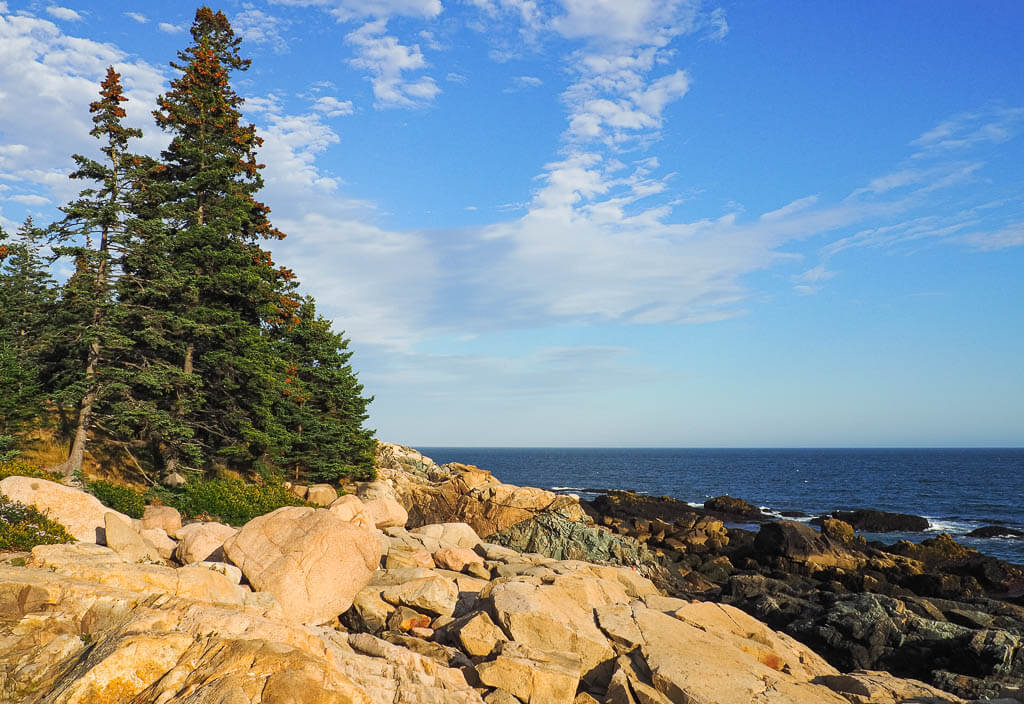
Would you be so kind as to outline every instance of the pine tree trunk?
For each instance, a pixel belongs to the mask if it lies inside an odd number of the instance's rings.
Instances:
[[[99,339],[94,339],[90,345],[85,375],[87,391],[81,400],[74,436],[68,457],[63,463],[52,470],[61,474],[63,483],[68,484],[72,483],[75,474],[81,471],[88,440],[88,433],[93,407],[99,395],[96,383],[96,377],[100,359],[101,345]],[[106,260],[101,260],[97,269],[95,288],[98,297],[106,284]],[[97,305],[93,308],[92,319],[93,325],[97,325],[102,316],[101,306]],[[107,250],[107,232],[105,227],[101,237],[100,252],[104,254]]]

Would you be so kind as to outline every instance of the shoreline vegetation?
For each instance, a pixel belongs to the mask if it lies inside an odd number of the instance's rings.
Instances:
[[[0,659],[0,700],[148,704],[192,692],[194,702],[216,701],[230,689],[245,702],[460,702],[565,704],[700,701],[876,704],[1024,701],[1024,569],[964,548],[948,536],[886,545],[866,542],[843,517],[823,516],[812,525],[768,517],[742,499],[718,497],[703,507],[626,491],[610,492],[591,501],[497,481],[487,470],[454,462],[440,466],[410,447],[378,443],[373,480],[314,485],[284,484],[290,504],[227,520],[198,504],[183,513],[151,494],[139,520],[111,509],[83,490],[47,481],[44,473],[7,462],[0,493],[63,526],[78,542],[42,541],[33,549],[0,554],[0,639],[12,646]],[[845,518],[876,528],[880,519],[902,525],[913,517],[866,512]],[[138,506],[105,485],[105,501]],[[258,691],[244,684],[255,677],[269,686]]]

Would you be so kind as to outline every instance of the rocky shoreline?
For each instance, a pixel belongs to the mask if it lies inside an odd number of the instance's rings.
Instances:
[[[503,484],[485,470],[455,463],[439,466],[411,448],[382,443],[378,452],[378,480],[349,486],[340,498],[332,487],[292,487],[314,507],[284,507],[237,528],[207,521],[182,525],[176,510],[150,506],[141,522],[119,515],[80,491],[40,480],[12,476],[0,483],[0,492],[47,509],[79,542],[0,555],[0,701],[34,703],[362,703],[627,704],[782,702],[877,704],[904,702],[1024,701],[1024,569],[980,555],[943,535],[918,545],[865,543],[841,516],[822,519],[820,531],[800,522],[771,520],[740,500],[723,498],[700,510],[671,499],[615,491],[590,502],[537,489]],[[734,527],[736,523],[759,524],[757,531]]]

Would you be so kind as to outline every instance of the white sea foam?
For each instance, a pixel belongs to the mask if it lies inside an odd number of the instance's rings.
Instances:
[[[931,533],[947,533],[953,535],[963,535],[982,525],[981,523],[970,521],[963,521],[943,519],[938,519],[925,516],[929,523],[929,527],[924,531]]]

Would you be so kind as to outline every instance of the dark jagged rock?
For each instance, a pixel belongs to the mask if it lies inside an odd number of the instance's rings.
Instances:
[[[790,521],[779,521],[762,525],[753,545],[755,551],[770,563],[782,566],[798,565],[811,572],[829,568],[856,569],[863,566],[866,561],[864,557],[847,549],[843,544],[816,531],[808,525]]]
[[[596,522],[606,516],[623,519],[659,520],[669,523],[693,521],[703,513],[696,510],[684,501],[665,496],[655,497],[628,491],[611,491],[588,502],[580,502]]]
[[[757,520],[763,520],[767,517],[760,509],[741,498],[736,498],[728,495],[724,495],[710,499],[703,504],[705,509],[725,516],[730,518],[734,518]]]
[[[1004,537],[1008,537],[1019,538],[1024,537],[1024,532],[1004,526],[991,525],[981,527],[973,530],[966,534],[969,537],[985,538]]]
[[[862,509],[853,511],[833,511],[831,517],[845,522],[851,525],[855,530],[872,533],[903,532],[921,532],[927,530],[930,524],[926,518],[912,514],[892,513],[869,509]],[[810,522],[815,525],[820,525],[828,517],[817,517]]]

